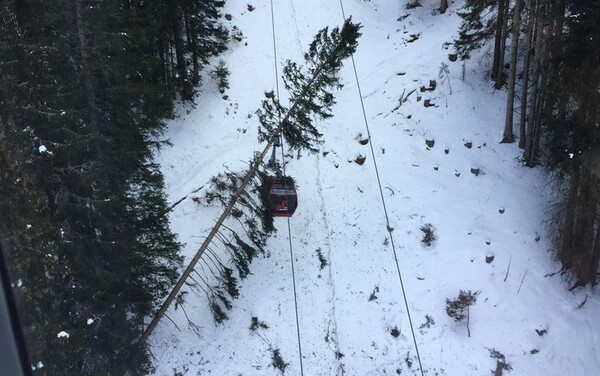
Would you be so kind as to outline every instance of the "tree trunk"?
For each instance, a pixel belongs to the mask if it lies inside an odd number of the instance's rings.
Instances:
[[[470,305],[467,305],[467,322],[466,324],[468,333],[468,337],[470,337]]]
[[[494,53],[493,64],[491,72],[491,79],[496,80],[498,71],[502,64],[500,61],[501,42],[503,33],[502,32],[502,27],[504,23],[504,9],[506,6],[507,0],[499,0],[498,2],[497,25],[496,24],[494,47]]]
[[[529,84],[529,75],[533,38],[533,28],[535,16],[535,9],[537,1],[533,0],[530,3],[530,13],[528,17],[527,33],[526,40],[525,55],[523,71],[522,85],[520,103],[521,113],[520,111],[519,134],[519,148],[525,149],[526,141],[526,130],[527,108],[527,104]]]
[[[506,0],[504,9],[503,22],[501,29],[502,34],[501,37],[501,44],[499,54],[499,60],[498,71],[496,77],[495,89],[499,89],[503,86],[504,82],[504,74],[503,76],[504,68],[504,60],[506,47],[506,43],[508,27],[508,18],[510,6],[508,0]]]
[[[541,90],[538,95],[538,103],[536,109],[535,120],[533,132],[533,144],[531,152],[531,157],[528,166],[533,167],[535,166],[539,156],[541,138],[542,130],[541,126],[542,124],[542,113],[545,105],[546,99],[545,95],[546,81],[546,77],[542,72],[541,82],[540,86]]]
[[[191,52],[192,68],[192,81],[193,85],[199,85],[200,81],[200,69],[198,51],[196,33],[196,29],[194,26],[195,21],[187,11],[185,14],[186,28],[188,43],[193,47]]]
[[[540,74],[541,61],[542,31],[542,27],[537,17],[536,16],[534,28],[534,39],[535,43],[534,52],[534,63],[532,71],[532,81],[531,86],[532,90],[531,94],[531,98],[529,102],[529,114],[527,124],[527,131],[524,155],[525,164],[529,167],[533,167],[534,149],[534,125],[538,119],[536,118],[538,105],[541,97],[540,92],[539,78]]]
[[[512,33],[511,39],[512,39],[509,77],[507,99],[507,107],[506,112],[504,133],[501,143],[513,143],[514,141],[513,127],[514,107],[515,86],[518,45],[521,15],[521,4],[523,0],[516,0],[514,10]]]
[[[566,211],[564,217],[561,235],[561,246],[559,250],[559,257],[565,269],[570,269],[573,265],[574,230],[576,204],[580,173],[578,166],[574,166],[572,169],[569,181],[569,189],[566,200],[565,205],[564,204]]]
[[[183,29],[178,11],[178,7],[172,4],[169,13],[170,23],[173,42],[175,49],[177,78],[176,82],[180,82],[181,86],[181,92],[182,98],[187,100],[192,98],[193,92],[191,84],[188,78],[187,70],[187,66],[185,58],[185,51],[183,35]]]
[[[590,170],[584,167],[582,170],[582,178],[580,182],[580,191],[577,200],[577,209],[575,221],[575,242],[574,251],[575,271],[578,278],[577,285],[584,285],[590,282],[589,272],[591,264],[591,256],[593,252],[593,247],[595,220],[594,216],[596,212],[597,199],[592,193],[592,183],[593,177]]]

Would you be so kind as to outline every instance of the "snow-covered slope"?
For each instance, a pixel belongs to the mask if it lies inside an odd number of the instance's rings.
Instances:
[[[449,61],[446,45],[457,34],[459,2],[452,3],[446,15],[435,12],[438,1],[423,1],[424,7],[406,10],[406,1],[372,0],[343,0],[344,13],[364,25],[355,60],[364,106],[364,117],[352,62],[348,61],[342,73],[346,85],[336,96],[335,117],[320,124],[325,140],[320,153],[290,161],[287,170],[297,181],[301,204],[291,221],[291,242],[285,219],[276,219],[277,233],[269,242],[269,257],[256,260],[224,325],[214,325],[204,296],[189,294],[184,309],[190,320],[201,326],[200,336],[190,329],[183,311],[170,308],[168,320],[163,320],[150,339],[157,375],[280,375],[272,365],[272,350],[279,349],[289,375],[301,374],[290,257],[291,243],[295,270],[302,366],[305,375],[361,375],[420,374],[398,271],[400,270],[425,375],[488,375],[497,367],[491,349],[503,354],[515,375],[600,375],[599,334],[600,301],[589,291],[568,292],[561,276],[546,277],[560,268],[549,251],[551,246],[543,224],[549,188],[541,171],[520,166],[518,146],[499,144],[505,105],[505,93],[493,90],[487,78],[487,57],[468,61],[462,80],[462,63]],[[271,10],[279,72],[286,59],[298,60],[318,29],[342,25],[343,19],[340,0],[250,0],[255,9],[249,12],[247,3],[228,1],[227,11],[246,37],[226,54],[231,86],[224,101],[213,82],[206,81],[196,108],[182,109],[182,117],[170,123],[167,135],[174,145],[159,154],[171,202],[189,196],[174,208],[171,221],[190,259],[222,210],[197,205],[190,198],[201,194],[210,177],[226,168],[236,171],[244,169],[253,152],[263,148],[256,142],[257,110],[265,90],[276,88]],[[470,312],[470,338],[464,323],[457,323],[446,314],[446,298],[454,299],[462,289],[480,293]],[[433,224],[438,240],[428,247],[421,241],[423,225]],[[253,316],[266,323],[269,329],[248,330]],[[420,92],[420,86],[430,87],[430,80],[436,80],[436,90]],[[367,136],[366,123],[371,133],[370,143],[363,145],[358,140]],[[371,149],[374,151],[381,184],[381,194]],[[367,157],[363,166],[353,162],[358,155]],[[317,249],[328,262],[321,270]],[[393,237],[388,232],[382,193]],[[424,107],[425,99],[436,105]],[[584,307],[576,307],[587,297]]]

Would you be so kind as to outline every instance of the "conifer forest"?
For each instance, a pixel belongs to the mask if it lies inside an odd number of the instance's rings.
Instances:
[[[490,77],[496,88],[508,87],[505,124],[501,143],[517,142],[523,153],[522,159],[525,165],[531,167],[539,166],[549,170],[555,179],[556,189],[563,199],[555,206],[552,216],[556,252],[565,269],[575,273],[576,281],[573,287],[597,283],[600,256],[600,238],[598,209],[599,157],[598,151],[600,96],[600,45],[598,20],[600,16],[600,1],[587,1],[501,0],[497,1],[467,0],[462,16],[463,20],[455,46],[461,58],[468,58],[470,51],[493,39],[493,62]],[[514,85],[517,80],[521,87]]]
[[[168,202],[163,174],[155,153],[174,146],[163,136],[169,121],[178,116],[177,106],[195,107],[204,101],[201,89],[207,79],[216,81],[221,94],[230,89],[228,63],[223,57],[232,46],[243,46],[244,34],[223,10],[226,0],[0,0],[0,240],[34,375],[146,375],[153,372],[152,355],[145,331],[153,318],[171,319],[157,314],[166,298],[185,312],[185,294],[173,289],[186,265],[177,231],[170,226],[169,213],[178,202]],[[458,12],[460,25],[447,44],[451,59],[464,68],[474,64],[471,56],[487,49],[490,68],[485,83],[506,100],[504,124],[494,124],[497,144],[516,144],[523,151],[517,160],[525,169],[541,169],[550,182],[554,200],[548,204],[545,236],[551,238],[551,251],[545,257],[555,260],[570,290],[593,288],[599,281],[600,241],[600,0],[466,0],[456,1],[419,0],[401,2],[401,12],[425,6],[439,16],[450,11]],[[272,217],[264,207],[265,180],[282,167],[268,163],[266,151],[281,138],[288,147],[286,156],[330,153],[319,149],[324,142],[317,122],[332,117],[338,91],[343,87],[339,72],[358,49],[363,25],[349,17],[321,26],[312,43],[303,46],[304,61],[287,61],[280,73],[288,103],[271,93],[257,93],[261,107],[247,117],[257,121],[258,144],[269,144],[260,158],[248,154],[247,171],[224,170],[216,176],[207,176],[201,204],[228,207],[228,220],[205,250],[203,272],[191,269],[184,283],[204,295],[216,325],[226,321],[243,281],[252,273],[252,260],[268,255],[267,240],[276,231]],[[462,322],[464,309],[482,301],[478,290],[458,311]],[[269,329],[258,317],[252,317],[251,331]],[[438,241],[429,222],[427,246]],[[279,357],[273,360],[285,373],[286,363]],[[365,7],[377,1],[350,0]],[[322,270],[328,261],[318,248]],[[254,7],[243,2],[243,8],[252,13]],[[378,286],[368,301],[377,299]],[[187,319],[194,331],[201,329]]]
[[[169,228],[162,175],[152,157],[153,150],[164,146],[160,136],[166,119],[172,117],[175,99],[192,100],[203,68],[210,59],[225,50],[231,34],[221,23],[222,1],[61,1],[8,1],[0,3],[0,146],[1,234],[12,281],[25,287],[14,290],[21,312],[30,359],[44,359],[42,374],[57,375],[146,374],[149,353],[138,341],[146,317],[151,314],[177,278],[181,260],[177,238]],[[56,337],[57,327],[70,327],[69,342]]]

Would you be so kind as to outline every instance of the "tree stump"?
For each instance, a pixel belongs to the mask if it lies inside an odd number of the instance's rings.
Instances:
[[[354,161],[356,163],[359,165],[363,165],[366,160],[366,157],[361,155],[358,155]]]
[[[427,138],[425,141],[426,145],[430,148],[432,148],[434,146],[435,142],[436,141],[432,138]]]
[[[490,264],[494,259],[495,258],[494,254],[490,253],[488,253],[487,255],[486,253],[485,259],[486,263]]]
[[[475,174],[473,175],[478,176],[480,172],[480,169],[476,167],[472,167],[470,170],[472,174]]]
[[[440,5],[439,10],[440,14],[444,14],[448,8],[448,0],[440,0]]]

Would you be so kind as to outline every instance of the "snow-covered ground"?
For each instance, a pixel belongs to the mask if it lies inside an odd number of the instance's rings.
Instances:
[[[561,268],[552,258],[551,246],[544,222],[550,187],[542,171],[521,167],[517,144],[500,144],[506,93],[494,90],[488,80],[486,51],[467,63],[463,80],[461,62],[450,62],[446,46],[457,34],[459,1],[450,4],[447,14],[436,14],[439,1],[423,0],[423,7],[406,10],[406,0],[343,0],[344,13],[363,25],[355,60],[364,106],[363,111],[351,60],[343,68],[344,88],[337,93],[333,119],[319,123],[325,139],[320,153],[290,161],[287,170],[297,181],[300,205],[290,224],[296,283],[302,364],[304,375],[421,375],[392,245],[395,249],[425,375],[491,375],[497,364],[490,351],[502,353],[512,368],[506,375],[600,375],[600,303],[597,295],[583,288],[570,293],[562,275],[546,276]],[[226,11],[245,36],[224,57],[231,72],[227,101],[221,98],[215,83],[207,79],[195,108],[181,109],[181,117],[169,123],[167,136],[174,144],[157,155],[165,175],[170,202],[189,197],[174,208],[171,217],[172,227],[186,244],[184,251],[189,261],[222,209],[200,206],[190,199],[201,195],[210,178],[226,168],[241,172],[255,151],[263,149],[256,140],[258,122],[255,113],[266,90],[276,89],[272,25],[273,14],[278,72],[288,58],[298,62],[315,33],[324,26],[341,26],[343,19],[340,0],[254,0],[245,2],[228,1]],[[215,326],[204,296],[189,293],[184,308],[190,320],[201,326],[200,336],[189,328],[183,310],[171,308],[168,315],[177,325],[164,318],[150,339],[156,375],[280,375],[272,365],[272,349],[279,349],[289,375],[301,375],[287,221],[276,218],[277,234],[268,241],[269,256],[255,261],[225,324]],[[470,338],[465,324],[456,322],[446,314],[446,298],[454,299],[462,289],[481,292],[470,311]],[[428,247],[422,241],[424,224],[433,224],[438,240]],[[393,239],[389,235],[371,148],[374,152]],[[248,330],[253,316],[266,323],[269,329]],[[361,145],[358,140],[367,136],[366,120],[371,131],[370,144]],[[436,90],[420,92],[420,86],[430,86],[430,80],[437,80]],[[367,158],[362,166],[353,161],[359,154]],[[317,249],[328,263],[321,269]],[[398,108],[399,99],[416,89]],[[434,140],[433,148],[426,145],[427,139]],[[423,106],[428,98],[435,106]]]

